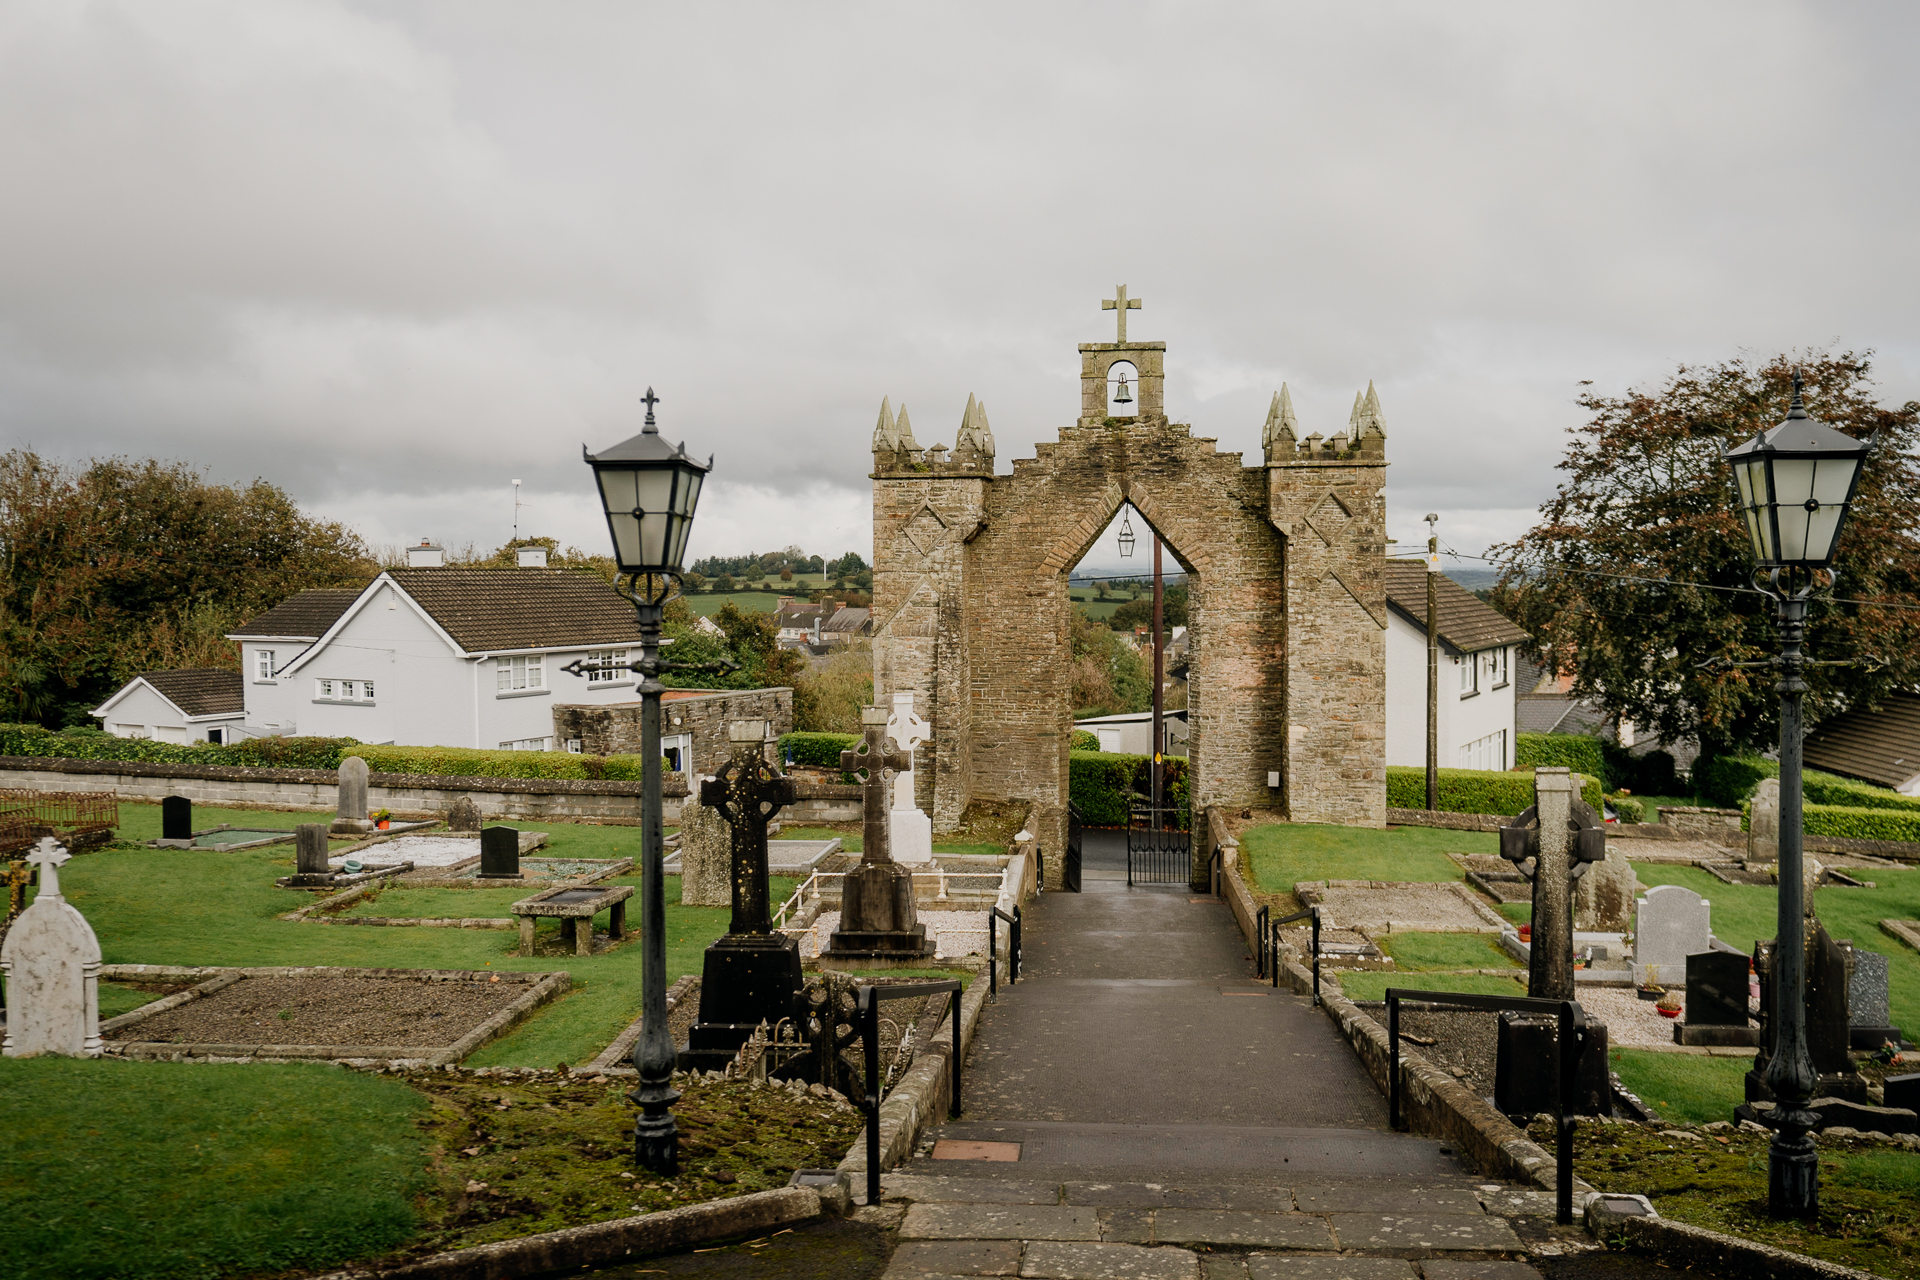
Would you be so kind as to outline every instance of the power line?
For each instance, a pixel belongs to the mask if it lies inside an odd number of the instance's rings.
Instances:
[[[1543,573],[1565,573],[1666,586],[1766,596],[1765,592],[1749,586],[1736,586],[1680,581],[1662,577],[1653,577],[1600,570],[1584,569],[1561,565],[1553,565],[1537,571]],[[1889,609],[1920,610],[1920,605],[1857,598],[1829,597],[1832,603],[1849,603]],[[1470,555],[1447,547],[1444,553],[1457,560],[1476,560],[1506,568],[1528,569],[1522,562],[1497,560],[1491,557]]]

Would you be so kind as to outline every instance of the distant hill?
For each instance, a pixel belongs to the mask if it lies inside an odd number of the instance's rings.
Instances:
[[[1501,570],[1491,567],[1451,567],[1444,570],[1445,575],[1470,591],[1474,591],[1493,587],[1498,581]]]

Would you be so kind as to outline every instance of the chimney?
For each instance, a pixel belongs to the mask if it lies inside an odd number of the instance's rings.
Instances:
[[[516,549],[516,561],[518,567],[531,567],[542,568],[547,567],[547,561],[548,553],[546,548],[537,546],[524,546]]]
[[[443,549],[423,539],[420,545],[407,548],[408,567],[444,567],[444,556]]]

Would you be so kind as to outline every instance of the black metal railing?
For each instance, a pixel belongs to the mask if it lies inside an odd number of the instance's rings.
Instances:
[[[886,1000],[928,996],[944,992],[951,993],[950,1014],[952,1029],[950,1118],[958,1118],[961,1112],[961,1014],[962,984],[956,980],[937,982],[865,986],[858,989],[856,1011],[864,1051],[865,1083],[864,1110],[866,1114],[867,1164],[867,1204],[878,1205],[881,1195],[880,1140],[881,1088],[879,1074],[879,1004]]]
[[[1320,981],[1321,923],[1321,908],[1315,905],[1298,912],[1271,921],[1266,946],[1268,970],[1273,988],[1278,986],[1280,946],[1280,930],[1283,926],[1305,919],[1311,920],[1312,999],[1315,1007],[1321,1004]],[[1262,915],[1267,911],[1263,906]]]
[[[1165,807],[1156,809],[1144,804],[1137,804],[1131,808],[1127,835],[1128,885],[1159,883],[1188,884],[1191,879],[1191,833],[1178,827],[1183,811]]]
[[[1077,807],[1070,802],[1068,806],[1068,830],[1067,843],[1063,865],[1063,887],[1069,892],[1080,892],[1082,883],[1083,840],[1084,820]]]
[[[997,951],[999,924],[1002,920],[1009,925],[1008,950],[1008,985],[1017,985],[1022,954],[1022,916],[1020,907],[1015,906],[1011,914],[1002,911],[996,906],[989,911],[989,1002],[997,1002],[998,976]]]
[[[1554,1015],[1558,1021],[1556,1076],[1556,1216],[1558,1224],[1571,1225],[1572,1209],[1574,1111],[1577,1100],[1577,1069],[1585,1038],[1586,1017],[1576,1001],[1389,988],[1385,992],[1388,1014],[1390,1128],[1402,1130],[1399,1018],[1402,1003],[1421,1008],[1474,1010],[1495,1012],[1514,1011]]]
[[[1208,865],[1210,890],[1214,896],[1222,896],[1223,890],[1223,851],[1221,847],[1216,845],[1210,856]]]
[[[1254,946],[1255,978],[1267,977],[1269,969],[1270,931],[1268,925],[1270,914],[1270,908],[1262,904],[1254,915],[1253,927],[1255,942]]]

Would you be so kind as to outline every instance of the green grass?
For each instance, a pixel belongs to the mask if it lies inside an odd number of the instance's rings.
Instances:
[[[274,887],[273,879],[294,869],[291,845],[232,852],[110,849],[77,857],[61,871],[65,895],[85,914],[100,940],[104,962],[170,965],[318,965],[546,972],[564,968],[574,979],[573,989],[503,1038],[480,1049],[467,1065],[547,1066],[583,1061],[604,1047],[639,1013],[643,949],[635,942],[593,957],[516,957],[518,931],[385,928],[333,928],[277,918],[311,901],[310,895]],[[679,877],[668,876],[667,887],[667,979],[701,971],[703,949],[729,927],[730,910],[679,906]],[[638,854],[638,828],[554,824],[546,851],[557,857],[611,857]],[[157,832],[158,806],[122,805],[123,835],[149,820]],[[248,813],[247,821],[293,825],[309,815]],[[500,891],[434,891],[488,901]],[[629,906],[629,926],[638,932],[638,903]],[[638,885],[638,875],[607,882]]]
[[[393,888],[357,899],[339,915],[400,918],[511,918],[511,905],[547,886],[533,885],[507,889]],[[771,901],[777,905],[792,894],[799,882],[791,878],[773,877],[769,880]],[[636,926],[640,900],[638,893],[627,900],[627,917],[630,927]],[[596,927],[606,928],[609,912],[604,910],[595,916]],[[611,884],[637,883],[638,877],[627,877],[605,882]],[[677,878],[669,876],[666,881],[671,885]]]
[[[1531,903],[1504,903],[1495,905],[1495,909],[1507,919],[1516,923],[1530,923],[1531,919],[1532,907]]]
[[[1412,827],[1378,829],[1312,824],[1272,824],[1253,828],[1240,837],[1243,854],[1259,888],[1270,893],[1291,893],[1296,882],[1332,879],[1356,879],[1432,883],[1462,880],[1463,872],[1447,853],[1497,854],[1497,837],[1491,833]]]
[[[1495,936],[1480,934],[1432,933],[1395,933],[1377,942],[1393,958],[1400,973],[1466,969],[1519,968],[1518,962],[1499,946]]]
[[[1889,991],[1893,1022],[1911,1032],[1920,1026],[1920,955],[1878,929],[1879,919],[1920,919],[1920,870],[1877,868],[1856,871],[1856,877],[1873,880],[1877,888],[1859,889],[1833,885],[1815,891],[1815,908],[1831,936],[1889,957]],[[1635,872],[1644,885],[1681,884],[1710,900],[1713,933],[1730,944],[1750,952],[1755,940],[1770,939],[1775,935],[1777,895],[1773,886],[1728,885],[1696,868],[1634,862]]]
[[[807,591],[794,590],[777,592],[739,591],[728,593],[712,593],[690,594],[684,597],[690,610],[697,616],[710,616],[717,613],[728,602],[734,603],[741,611],[771,613],[777,608],[779,595],[790,594],[803,599]]]
[[[290,831],[302,824],[331,823],[332,812],[301,812],[233,809],[196,806],[192,810],[193,829],[202,830],[224,824],[253,829]],[[142,843],[159,838],[161,834],[161,807],[156,803],[122,803],[119,807],[118,839],[124,843]],[[331,837],[335,843],[351,843],[355,837]]]
[[[1664,1118],[1696,1124],[1731,1120],[1733,1108],[1745,1100],[1743,1077],[1752,1064],[1752,1057],[1728,1058],[1618,1048],[1610,1050],[1610,1061],[1625,1087]]]
[[[98,1013],[101,1020],[105,1021],[131,1011],[162,997],[161,993],[137,990],[133,987],[101,981],[98,985]]]
[[[1526,987],[1523,981],[1498,976],[1469,973],[1406,973],[1371,971],[1341,972],[1339,979],[1347,998],[1356,1001],[1381,1001],[1388,987],[1502,996],[1526,996]]]
[[[335,1266],[402,1243],[416,1228],[412,1196],[424,1186],[425,1143],[413,1122],[427,1107],[426,1099],[396,1081],[315,1065],[250,1064],[229,1066],[42,1058],[0,1060],[0,1273],[19,1280],[169,1280]]]
[[[1127,602],[1125,597],[1118,596],[1102,601],[1075,593],[1074,598],[1076,607],[1089,617],[1097,621],[1105,622],[1117,611],[1122,604]]]

